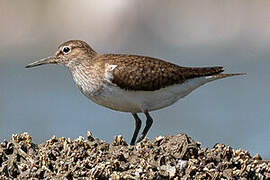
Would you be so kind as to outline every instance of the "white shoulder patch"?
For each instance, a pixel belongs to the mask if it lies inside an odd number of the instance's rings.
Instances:
[[[111,80],[113,79],[112,71],[118,66],[116,65],[114,65],[108,64],[106,62],[105,67],[105,74],[104,78],[105,76],[105,81],[110,82],[111,84]]]
[[[114,70],[117,66],[118,65],[105,64],[105,71],[110,71]]]

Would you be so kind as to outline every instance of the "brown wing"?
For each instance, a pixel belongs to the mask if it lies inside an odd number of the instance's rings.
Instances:
[[[198,68],[182,67],[162,60],[149,57],[140,56],[134,55],[112,55],[106,55],[105,59],[109,60],[110,64],[118,65],[113,71],[113,77],[112,82],[118,85],[120,88],[128,90],[135,90],[152,91],[156,90],[175,84],[183,83],[185,80],[196,77],[207,76],[217,74],[223,72],[222,67],[212,67]]]

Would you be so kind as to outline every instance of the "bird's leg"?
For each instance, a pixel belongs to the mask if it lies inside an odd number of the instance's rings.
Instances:
[[[132,113],[133,116],[135,120],[135,128],[134,132],[130,145],[134,145],[138,135],[139,131],[141,127],[141,121],[137,114],[136,113]]]
[[[137,141],[137,143],[143,140],[148,132],[153,122],[153,120],[150,115],[148,111],[146,111],[145,114],[147,118],[146,123],[146,125],[140,137]]]

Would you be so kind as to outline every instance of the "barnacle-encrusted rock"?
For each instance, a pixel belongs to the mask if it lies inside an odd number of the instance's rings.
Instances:
[[[58,138],[54,136],[43,144],[37,145],[33,143],[31,137],[26,133],[17,135],[13,135],[10,141],[3,141],[0,146],[0,179],[105,179],[197,179],[270,179],[270,162],[262,159],[260,155],[256,154],[252,158],[248,152],[240,149],[236,150],[224,144],[216,144],[212,149],[204,148],[200,148],[200,143],[194,141],[185,134],[179,134],[175,136],[159,136],[152,141],[145,139],[134,146],[129,146],[121,135],[115,137],[111,145],[105,142],[93,137],[91,133],[87,131],[87,138],[80,137],[74,140],[62,137]]]

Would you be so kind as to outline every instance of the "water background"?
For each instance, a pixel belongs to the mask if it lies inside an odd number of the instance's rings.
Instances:
[[[154,119],[154,123],[148,135],[149,139],[161,135],[186,133],[204,146],[212,147],[215,143],[224,143],[233,147],[249,150],[252,154],[259,153],[265,159],[270,159],[270,97],[269,93],[270,85],[270,1],[263,1],[241,0],[237,1],[229,0],[214,1],[172,0],[157,1],[151,0],[78,1],[74,0],[42,1],[30,0],[18,1],[0,0],[0,140],[9,139],[13,133],[29,132],[35,143],[41,143],[54,135],[75,138],[81,135],[85,137],[87,129],[91,131],[95,137],[111,142],[114,136],[121,133],[129,143],[134,129],[134,121],[132,116],[127,113],[116,112],[97,105],[90,101],[81,94],[73,82],[70,73],[64,67],[53,65],[44,66],[32,69],[24,69],[25,65],[40,58],[51,56],[61,42],[71,39],[79,39],[87,41],[98,53],[121,53],[145,55],[164,59],[183,66],[198,66],[223,65],[227,73],[246,72],[248,76],[230,78],[213,82],[201,87],[185,98],[168,108],[151,113]],[[141,114],[142,119],[146,118]]]

